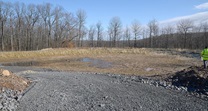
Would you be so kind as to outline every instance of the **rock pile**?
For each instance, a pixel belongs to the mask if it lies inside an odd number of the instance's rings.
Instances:
[[[12,111],[16,110],[19,103],[18,102],[18,95],[17,97],[18,93],[18,92],[13,90],[5,89],[7,90],[3,90],[0,94],[0,111]]]
[[[187,88],[182,86],[179,87],[174,85],[170,82],[163,80],[156,80],[149,77],[133,76],[118,75],[114,75],[108,74],[111,76],[115,78],[119,78],[117,79],[121,81],[120,82],[126,81],[124,82],[133,81],[138,82],[146,84],[153,85],[157,87],[162,87],[168,89],[173,89],[183,91],[187,91]]]
[[[22,92],[30,85],[30,81],[22,77],[16,75],[9,71],[4,69],[0,69],[0,111],[13,111],[17,108],[18,104],[18,100],[21,96],[21,92]]]
[[[158,78],[152,77],[131,76],[120,75],[116,75],[108,74],[108,75],[113,77],[114,78],[118,78],[119,82],[126,82],[133,81],[142,83],[156,86],[157,87],[162,87],[166,89],[176,90],[180,92],[184,92],[188,94],[196,96],[208,100],[208,70],[204,69],[200,67],[191,67],[187,69],[185,69],[182,71],[180,71],[175,74],[173,74],[163,75]]]

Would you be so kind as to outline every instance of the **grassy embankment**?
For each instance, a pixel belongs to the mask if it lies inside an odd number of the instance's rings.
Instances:
[[[192,65],[196,65],[199,63],[193,59],[184,57],[166,54],[157,53],[151,49],[139,48],[135,48],[131,49],[127,48],[123,49],[119,48],[84,48],[80,49],[78,48],[70,49],[66,49],[63,48],[59,49],[48,49],[36,51],[27,51],[5,52],[0,52],[0,62],[4,62],[27,61],[34,61],[38,62],[37,66],[40,67],[56,69],[62,70],[73,71],[80,71],[108,73],[129,74],[141,75],[145,75],[164,74],[171,73],[182,69]],[[91,63],[81,61],[81,58],[90,58],[97,59],[106,61],[110,63],[112,67],[104,68],[97,67],[91,65]]]
[[[66,48],[61,48],[59,49],[46,49],[35,51],[16,51],[4,52],[0,52],[0,62],[6,62],[22,60],[29,59],[47,58],[61,56],[69,56],[74,57],[89,56],[107,54],[122,54],[120,53],[127,54],[131,54],[129,53],[138,54],[145,54],[149,52],[145,49],[127,49],[109,48],[85,48],[81,49],[77,48],[70,49]]]

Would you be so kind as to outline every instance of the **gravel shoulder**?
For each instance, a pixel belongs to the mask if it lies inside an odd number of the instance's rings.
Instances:
[[[24,71],[17,73],[20,75],[27,78],[31,79],[35,84],[20,98],[19,103],[20,103],[17,109],[18,111],[27,110],[27,111],[34,110],[70,110],[74,111],[81,110],[95,110],[93,111],[102,110],[108,111],[117,110],[133,110],[137,111],[158,110],[187,110],[191,111],[202,110],[208,110],[208,101],[193,96],[189,96],[184,92],[175,91],[167,89],[163,87],[156,87],[153,85],[145,84],[137,81],[128,78],[131,76],[124,76],[108,74],[98,74],[88,73],[68,72],[46,71],[33,71],[26,72]]]

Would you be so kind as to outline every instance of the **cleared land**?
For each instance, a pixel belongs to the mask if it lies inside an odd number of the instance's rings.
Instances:
[[[174,49],[170,50],[164,49],[119,49],[97,48],[93,49],[47,49],[39,51],[21,52],[4,52],[0,54],[0,57],[2,65],[1,67],[12,71],[16,74],[31,80],[32,85],[19,96],[13,99],[18,99],[17,110],[86,110],[138,110],[144,111],[149,110],[207,110],[207,102],[208,70],[201,68],[202,63],[199,58],[199,51]],[[11,76],[7,76],[6,79],[12,80],[3,84],[8,84],[12,83],[12,85],[4,85],[9,87],[16,86],[20,83],[14,81],[20,81]],[[165,81],[152,80],[144,79],[139,76],[148,76],[151,78],[159,78]],[[190,95],[190,93],[185,93],[188,91],[197,92],[197,97],[201,96],[202,100]],[[179,89],[176,91],[167,88]],[[9,108],[13,108],[13,106],[4,106]],[[129,75],[140,75],[138,76],[128,76]],[[105,74],[96,74],[100,72]],[[120,74],[128,74],[126,75],[118,75]],[[4,79],[0,75],[0,79]],[[11,97],[9,96],[4,101]],[[169,84],[170,81],[172,85]]]
[[[201,66],[202,62],[199,59],[199,51],[191,50],[193,51],[174,49],[170,50],[164,49],[152,49],[140,48],[136,49],[132,48],[133,49],[127,48],[123,49],[117,48],[88,48],[80,49],[76,48],[72,49],[56,49],[48,48],[50,49],[45,49],[38,51],[28,51],[6,52],[0,52],[0,63],[4,66],[17,66],[47,68],[54,70],[60,70],[74,72],[91,72],[100,73],[121,74],[147,76],[164,75],[169,74],[173,74],[184,69],[186,69],[191,66]],[[16,84],[19,78],[15,79],[14,77],[6,77],[0,76],[0,80],[5,80],[0,82],[0,86],[5,87],[11,89],[16,89],[21,90],[25,88],[20,88],[21,84],[20,85]],[[194,57],[188,57],[194,55]]]
[[[201,66],[202,62],[198,59],[184,56],[183,53],[191,52],[198,53],[197,51],[193,50],[192,51],[175,49],[174,50],[154,49],[149,49],[143,48],[133,49],[105,48],[88,48],[84,49],[45,49],[40,51],[16,52],[6,52],[0,53],[0,62],[9,63],[9,62],[13,64],[4,64],[7,65],[30,66],[45,68],[49,68],[55,70],[73,71],[84,72],[110,73],[120,74],[141,75],[145,76],[158,75],[173,73],[192,66]]]

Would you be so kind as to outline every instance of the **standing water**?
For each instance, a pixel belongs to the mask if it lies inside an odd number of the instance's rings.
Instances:
[[[81,61],[83,62],[87,62],[91,63],[92,66],[99,68],[111,68],[112,66],[113,65],[109,62],[103,60],[88,58],[82,58]]]

